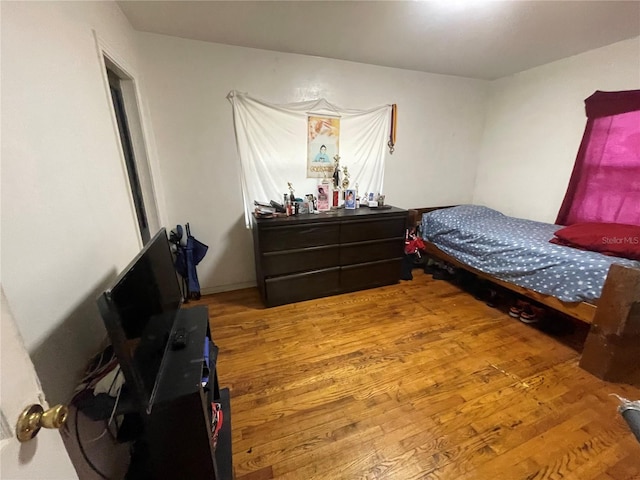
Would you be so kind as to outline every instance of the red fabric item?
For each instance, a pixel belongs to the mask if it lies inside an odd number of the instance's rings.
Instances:
[[[419,238],[414,238],[409,241],[405,243],[405,254],[418,254],[425,249],[424,242]]]
[[[604,92],[598,91],[584,101],[588,120],[565,197],[555,223],[562,225],[571,225],[576,223],[589,222],[622,223],[640,226],[640,90],[616,92]]]
[[[405,232],[405,246],[404,250],[406,255],[416,254],[420,258],[420,252],[425,250],[425,245],[423,241],[416,233],[415,228],[411,232],[407,229]]]
[[[640,226],[611,223],[591,223],[575,224],[561,229],[555,232],[557,238],[551,239],[552,243],[598,252],[609,255],[637,260],[640,260]]]

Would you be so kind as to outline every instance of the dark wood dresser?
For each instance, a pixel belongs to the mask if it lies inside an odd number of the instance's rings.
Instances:
[[[257,285],[264,303],[268,307],[395,283],[399,280],[404,248],[404,238],[408,211],[394,207],[382,209],[362,207],[354,210],[341,209],[325,213],[261,219],[254,218],[253,233]]]

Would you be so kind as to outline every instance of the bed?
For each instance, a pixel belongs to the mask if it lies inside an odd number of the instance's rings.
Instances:
[[[490,208],[474,205],[410,209],[410,223],[420,227],[428,255],[440,259],[533,300],[591,325],[590,333],[584,348],[581,366],[602,378],[619,380],[620,362],[624,362],[625,378],[632,365],[638,364],[638,347],[640,343],[640,262],[548,243],[559,226],[510,217]]]

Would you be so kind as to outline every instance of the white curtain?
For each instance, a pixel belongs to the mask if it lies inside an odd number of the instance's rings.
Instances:
[[[287,182],[292,182],[297,198],[313,192],[322,179],[306,177],[307,167],[307,121],[309,115],[340,116],[340,167],[347,166],[350,174],[350,188],[355,188],[357,182],[360,196],[366,192],[383,193],[384,164],[390,127],[391,105],[385,105],[362,111],[338,107],[323,99],[283,105],[277,105],[253,98],[246,94],[233,91],[227,96],[233,107],[233,117],[237,146],[241,164],[241,183],[244,205],[246,227],[250,227],[254,200],[266,201],[273,200],[282,203],[284,193],[288,193]]]

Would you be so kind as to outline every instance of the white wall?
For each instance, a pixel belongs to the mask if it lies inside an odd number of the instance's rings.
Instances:
[[[170,224],[190,222],[194,236],[210,246],[209,252],[197,270],[203,292],[252,285],[255,281],[251,235],[244,227],[239,175],[239,164],[233,131],[231,106],[226,99],[227,92],[236,89],[273,103],[285,103],[321,98],[343,107],[360,109],[397,102],[399,114],[396,152],[387,159],[384,189],[388,203],[405,208],[471,201],[479,146],[482,130],[487,82],[313,57],[214,44],[140,32],[139,39],[141,69],[144,76],[150,115],[153,122],[166,199],[167,217]],[[305,151],[299,157],[304,161]]]
[[[106,335],[95,304],[96,295],[129,261],[141,246],[119,149],[92,28],[130,65],[136,66],[134,32],[116,4],[109,2],[10,2],[2,1],[1,81],[2,85],[2,193],[2,280],[8,300],[50,402],[65,401],[87,361]]]
[[[640,89],[640,41],[639,37],[548,64],[491,82],[487,105],[487,113],[473,201],[499,210],[509,215],[547,222],[554,222],[563,199],[586,124],[584,100],[596,90],[612,91]]]

